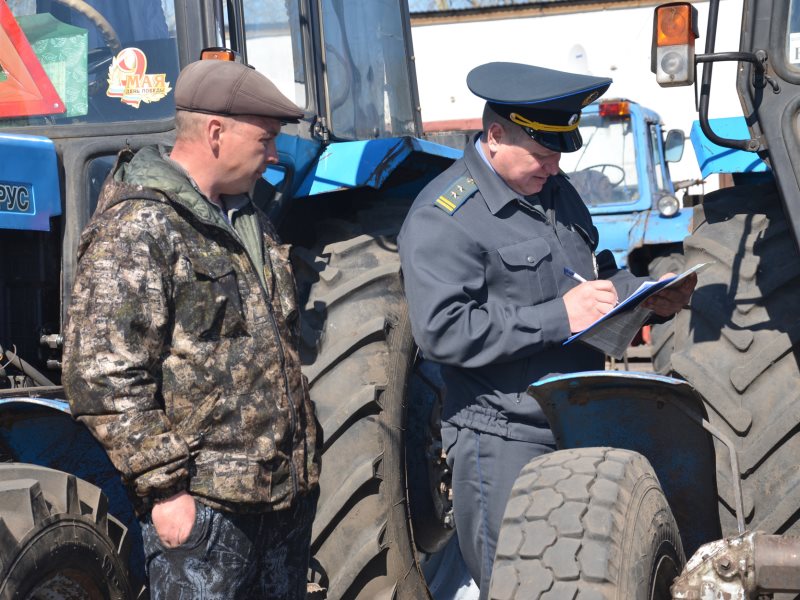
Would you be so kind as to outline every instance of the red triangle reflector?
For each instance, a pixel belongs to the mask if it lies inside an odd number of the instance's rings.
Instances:
[[[64,113],[67,109],[39,61],[27,39],[4,0],[0,0],[0,117],[23,117]]]

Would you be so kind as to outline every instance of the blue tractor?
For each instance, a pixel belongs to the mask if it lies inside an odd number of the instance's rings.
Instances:
[[[659,115],[638,103],[624,99],[604,99],[585,108],[582,114],[580,128],[584,143],[579,151],[562,155],[561,167],[588,206],[600,235],[599,248],[612,250],[619,267],[626,267],[637,275],[647,275],[659,267],[653,262],[660,258],[682,253],[681,245],[690,228],[691,212],[677,199],[675,186],[671,178],[668,163],[680,160],[684,147],[684,133],[680,130],[665,132]]]
[[[440,448],[436,411],[441,393],[435,370],[416,354],[403,298],[395,236],[416,193],[460,154],[455,150],[422,140],[407,3],[399,0],[360,3],[339,0],[0,0],[0,459],[0,598],[144,598],[142,549],[137,522],[118,475],[88,431],[72,419],[60,382],[61,328],[70,298],[79,236],[96,206],[98,192],[120,149],[174,141],[174,84],[180,69],[211,47],[227,47],[267,75],[306,112],[300,124],[286,126],[278,141],[280,164],[267,169],[252,198],[271,216],[284,240],[294,245],[293,261],[301,295],[302,357],[324,433],[322,492],[313,532],[311,588],[317,597],[358,599],[391,598],[417,600],[463,579],[451,554],[444,553],[453,534],[448,472]]]
[[[710,0],[705,53],[696,55],[697,11],[690,3],[676,2],[656,7],[653,31],[652,68],[662,86],[693,84],[697,65],[704,65],[699,87],[699,132],[692,134],[702,172],[730,173],[733,185],[708,194],[693,210],[691,235],[683,242],[686,267],[707,264],[689,305],[673,321],[674,346],[669,363],[672,377],[643,373],[602,371],[547,378],[532,385],[528,392],[541,404],[555,433],[559,450],[531,461],[518,477],[504,516],[490,592],[492,598],[768,599],[795,599],[800,591],[800,472],[796,463],[800,442],[800,339],[797,313],[800,225],[800,147],[797,130],[800,52],[800,4],[797,0],[743,1],[739,50],[716,52],[715,37],[723,2]],[[743,119],[716,121],[708,118],[711,89],[723,92],[728,86],[712,84],[712,64],[721,61],[737,61],[737,88]]]

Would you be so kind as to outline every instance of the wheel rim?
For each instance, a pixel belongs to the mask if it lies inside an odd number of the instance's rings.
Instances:
[[[677,560],[670,549],[665,549],[662,543],[662,547],[659,552],[659,558],[655,564],[651,579],[652,582],[649,596],[650,600],[671,600],[672,596],[670,591],[670,587],[675,578],[680,574]]]

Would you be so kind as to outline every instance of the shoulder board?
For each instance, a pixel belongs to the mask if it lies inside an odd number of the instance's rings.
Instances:
[[[472,196],[474,195],[478,188],[473,179],[467,175],[463,175],[453,182],[442,195],[436,198],[433,204],[448,214],[451,215]]]

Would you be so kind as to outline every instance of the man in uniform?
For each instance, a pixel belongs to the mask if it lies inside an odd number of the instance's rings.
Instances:
[[[604,355],[582,344],[561,345],[568,337],[592,323],[638,287],[642,280],[616,268],[611,252],[595,253],[599,237],[587,209],[558,166],[561,153],[579,150],[582,142],[578,128],[581,109],[605,93],[612,80],[511,63],[491,63],[472,69],[466,82],[473,93],[486,100],[482,132],[468,143],[463,156],[420,193],[411,209],[398,240],[414,338],[426,357],[441,364],[446,390],[442,419],[442,438],[452,472],[454,513],[461,552],[483,598],[487,597],[497,537],[510,490],[522,467],[535,457],[554,448],[554,439],[539,405],[524,392],[531,383],[547,375],[604,368]],[[677,289],[668,289],[648,300],[646,306],[662,317],[673,314],[687,302],[696,281],[693,276]],[[564,274],[565,267],[587,280],[581,284]]]
[[[141,520],[150,592],[152,599],[305,599],[311,528],[316,508],[320,462],[319,431],[299,361],[296,343],[298,313],[287,247],[280,244],[270,223],[248,196],[268,165],[277,163],[276,138],[283,122],[297,122],[304,114],[265,77],[246,64],[209,59],[184,68],[175,85],[177,139],[173,148],[147,147],[135,153],[125,148],[102,190],[97,210],[80,239],[78,268],[66,330],[63,379],[73,412],[104,446],[128,488]]]

